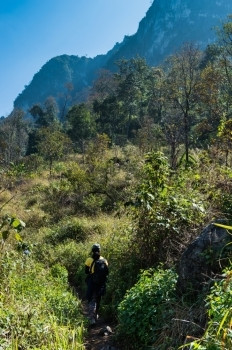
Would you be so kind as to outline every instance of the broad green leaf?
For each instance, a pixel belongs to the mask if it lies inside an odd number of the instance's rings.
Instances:
[[[18,219],[14,219],[14,220],[11,225],[15,228],[17,228],[20,224],[20,220]]]
[[[166,196],[168,191],[167,187],[166,187],[162,190],[161,195],[163,197],[165,197]]]
[[[15,233],[15,237],[17,241],[22,241],[22,238],[19,233]]]
[[[195,174],[194,177],[195,180],[200,180],[201,178],[202,177],[198,174]]]
[[[19,219],[14,219],[13,223],[12,221],[12,225],[15,229],[16,228],[20,225],[21,225],[21,223]]]
[[[12,221],[12,226],[17,229],[17,228],[21,227],[21,228],[25,227],[25,223],[21,220],[17,219],[14,219],[13,223]]]

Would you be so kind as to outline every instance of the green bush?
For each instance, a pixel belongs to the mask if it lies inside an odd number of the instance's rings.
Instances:
[[[231,194],[229,191],[228,193],[224,193],[222,194],[220,200],[221,198],[221,203],[222,211],[225,215],[227,217],[231,219],[232,217],[232,201]]]
[[[118,333],[118,338],[123,344],[125,349],[140,349],[152,344],[156,339],[162,329],[167,326],[168,321],[172,316],[173,311],[171,305],[175,298],[175,293],[174,293],[177,277],[176,273],[172,270],[164,270],[160,269],[156,270],[150,269],[142,272],[139,280],[134,287],[129,290],[120,304],[118,308],[118,318],[119,322]]]
[[[145,162],[140,178],[140,182],[137,187],[135,199],[129,202],[128,208],[133,216],[133,227],[132,238],[134,250],[136,250],[143,267],[144,268],[168,262],[169,266],[175,263],[181,253],[180,248],[191,236],[190,231],[192,226],[200,225],[204,219],[206,211],[203,205],[203,198],[197,191],[190,188],[186,193],[187,184],[190,177],[190,172],[173,174],[168,164],[166,157],[160,152],[155,153],[151,152],[146,155]]]
[[[105,195],[99,194],[90,194],[83,198],[83,209],[86,214],[91,215],[96,215],[100,213],[101,211],[101,209],[105,200]]]
[[[56,278],[65,285],[67,286],[68,282],[68,273],[67,269],[63,266],[59,264],[54,264],[51,268],[51,275],[55,278]]]
[[[55,244],[60,243],[66,240],[75,240],[76,242],[80,242],[85,240],[87,236],[87,232],[88,228],[85,227],[84,223],[79,220],[75,218],[73,219],[68,221],[56,227],[56,231],[52,231],[50,237],[48,237],[48,239],[51,243]]]
[[[61,243],[65,243],[72,240],[77,243],[81,243],[88,239],[95,234],[99,234],[104,233],[106,229],[105,224],[100,222],[98,224],[97,220],[92,220],[87,217],[66,217],[57,224],[50,228],[51,229],[46,228],[45,238],[45,242],[54,245]]]
[[[231,329],[232,323],[232,272],[231,268],[225,271],[224,278],[220,281],[215,283],[211,290],[211,291],[207,298],[208,316],[209,317],[208,326],[202,338],[190,344],[192,350],[196,349],[201,350],[222,350],[220,349],[228,350],[232,349],[232,333]]]

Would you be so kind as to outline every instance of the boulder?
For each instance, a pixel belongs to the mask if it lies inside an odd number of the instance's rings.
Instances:
[[[216,226],[215,223],[210,223],[201,233],[187,248],[182,255],[180,261],[178,268],[178,276],[179,274],[177,285],[179,291],[183,293],[190,292],[200,292],[204,286],[208,285],[210,280],[215,277],[215,274],[220,274],[223,268],[228,261],[227,257],[230,255],[230,248],[232,248],[228,243],[232,241],[232,237],[229,231],[224,228]],[[217,223],[224,223],[226,222],[217,221]]]

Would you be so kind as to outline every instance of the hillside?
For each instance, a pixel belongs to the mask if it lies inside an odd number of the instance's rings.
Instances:
[[[219,274],[214,275],[213,266],[221,267],[209,252],[205,250],[206,263],[211,272],[203,284],[195,285],[195,291],[190,287],[184,295],[175,291],[178,263],[185,248],[201,233],[202,227],[216,218],[225,217],[230,221],[231,213],[229,198],[223,196],[225,189],[231,190],[231,169],[219,165],[219,158],[203,152],[195,153],[195,165],[187,169],[181,167],[173,174],[164,155],[152,152],[144,157],[136,147],[117,148],[117,163],[108,162],[113,158],[115,149],[95,150],[100,153],[100,158],[91,158],[88,152],[85,163],[80,155],[70,155],[66,160],[55,163],[52,178],[44,162],[32,170],[15,168],[4,172],[1,196],[1,212],[2,244],[0,261],[1,275],[1,303],[0,307],[2,333],[0,344],[4,350],[13,344],[15,349],[27,348],[48,349],[59,346],[63,349],[85,349],[84,344],[88,323],[81,311],[81,305],[67,282],[84,298],[85,290],[84,260],[89,256],[91,244],[100,242],[104,255],[110,263],[110,275],[100,313],[109,322],[119,320],[115,342],[118,349],[136,350],[148,345],[155,349],[177,348],[189,341],[198,338],[204,344],[207,340],[220,343],[221,335],[210,328],[214,319],[211,312],[216,312],[219,324],[223,321],[223,332],[228,332],[230,316],[225,314],[232,301],[225,296],[231,291],[231,277],[216,283],[212,293],[222,293],[226,282],[227,293],[218,305],[216,311],[205,305],[205,299],[214,281],[218,281]],[[220,257],[224,266],[230,266],[230,250]],[[91,338],[93,348],[99,344],[99,335]],[[205,330],[210,331],[210,339],[202,337]],[[224,340],[230,345],[232,340],[223,333]],[[151,323],[155,330],[149,331]],[[92,176],[88,176],[91,168]]]

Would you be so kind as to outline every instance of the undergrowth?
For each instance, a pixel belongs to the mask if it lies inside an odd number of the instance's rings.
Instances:
[[[200,338],[189,344],[189,349],[192,350],[198,349],[199,350],[230,350],[232,347],[232,297],[231,299],[232,291],[232,272],[231,267],[224,271],[223,278],[219,281],[215,283],[211,289],[210,293],[206,299],[206,306],[208,310],[208,324],[204,334],[202,338]]]
[[[141,349],[141,347],[146,348],[154,343],[162,330],[168,327],[168,320],[174,316],[174,310],[172,306],[176,298],[175,295],[175,287],[177,279],[177,274],[171,270],[154,270],[150,269],[142,272],[138,281],[126,294],[123,300],[119,305],[118,310],[119,327],[118,328],[118,337],[124,349]],[[166,349],[171,339],[166,338],[161,349]]]
[[[0,350],[44,349],[84,349],[85,322],[82,317],[80,301],[72,291],[70,283],[84,299],[85,285],[84,263],[89,254],[93,243],[99,242],[102,247],[102,254],[109,262],[110,273],[107,285],[107,292],[102,301],[100,312],[108,319],[118,321],[117,336],[124,350],[137,349],[175,350],[191,337],[196,337],[197,341],[188,346],[206,350],[206,344],[228,344],[230,336],[230,304],[226,302],[218,288],[230,295],[222,283],[214,287],[211,302],[220,294],[221,306],[214,304],[214,313],[208,313],[209,327],[202,339],[206,320],[205,314],[204,295],[200,301],[193,300],[186,302],[178,297],[175,290],[176,276],[174,268],[186,246],[197,236],[204,225],[220,216],[227,217],[231,215],[231,169],[215,166],[214,161],[199,153],[195,155],[196,161],[188,169],[179,168],[174,172],[170,168],[166,157],[160,153],[150,153],[144,158],[128,146],[117,155],[122,157],[114,164],[111,152],[101,165],[101,159],[90,158],[84,163],[81,157],[54,165],[53,176],[49,177],[48,172],[41,169],[37,179],[35,174],[18,183],[11,172],[10,177],[13,185],[0,193],[0,202],[3,206],[1,214],[16,213],[26,224],[22,232],[8,237],[5,229],[1,229],[2,247],[0,259]],[[200,318],[200,324],[195,320]]]
[[[12,251],[4,254],[0,259],[0,349],[5,350],[12,349],[16,350],[29,349],[73,349],[80,350],[84,349],[83,343],[84,333],[84,322],[81,311],[81,306],[80,302],[68,287],[67,271],[64,267],[57,265],[50,270],[46,269],[42,264],[35,262],[29,255]]]

